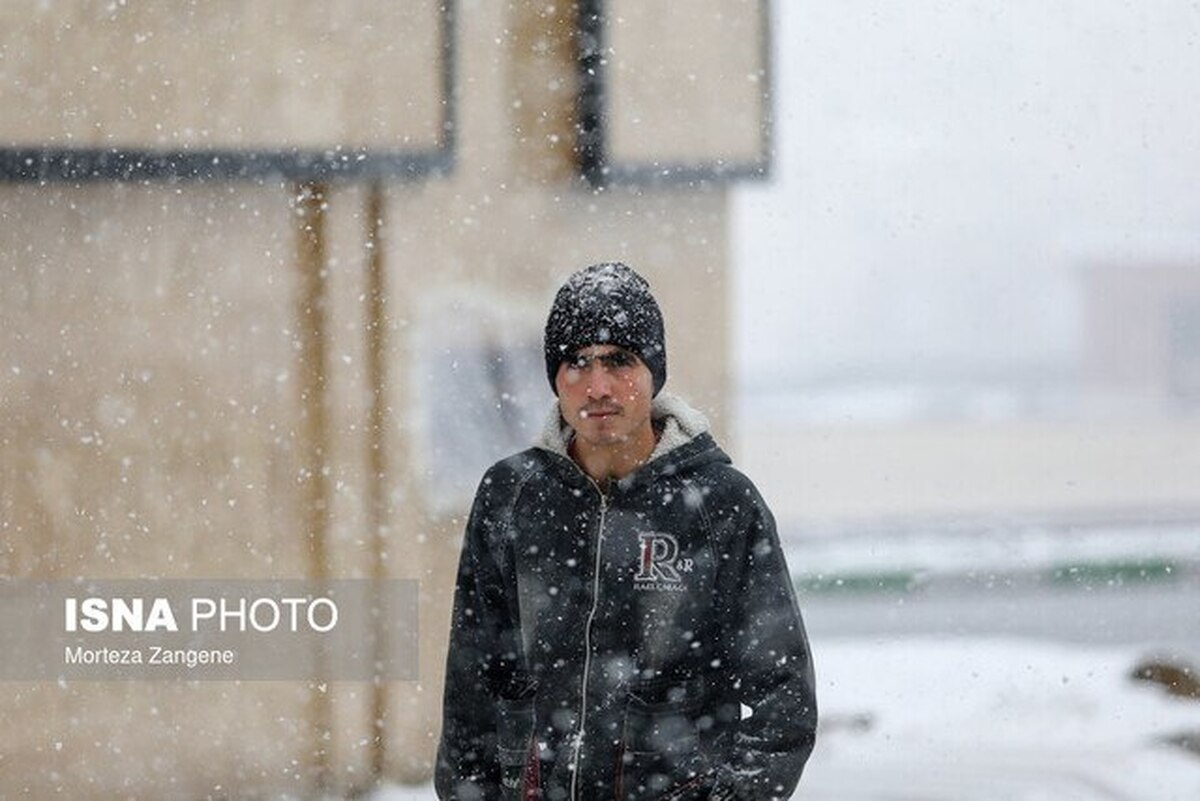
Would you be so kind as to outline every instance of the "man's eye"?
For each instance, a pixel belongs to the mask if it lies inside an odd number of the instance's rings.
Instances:
[[[621,368],[631,366],[634,362],[633,358],[629,353],[612,353],[602,358],[608,367],[613,368]]]

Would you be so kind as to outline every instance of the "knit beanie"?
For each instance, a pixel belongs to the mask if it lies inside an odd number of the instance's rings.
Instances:
[[[618,346],[636,354],[649,369],[653,378],[653,395],[658,395],[666,380],[666,357],[664,325],[661,311],[650,290],[649,283],[626,264],[607,261],[584,268],[571,275],[558,291],[551,308],[545,329],[544,346],[547,374],[552,389],[557,396],[555,381],[560,363],[571,358],[583,347],[609,344]]]

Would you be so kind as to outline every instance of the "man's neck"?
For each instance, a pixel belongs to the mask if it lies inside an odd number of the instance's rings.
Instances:
[[[570,456],[588,476],[602,486],[612,480],[620,480],[648,461],[657,443],[657,435],[653,426],[647,425],[627,441],[605,446],[591,445],[577,437],[573,437],[569,446]]]

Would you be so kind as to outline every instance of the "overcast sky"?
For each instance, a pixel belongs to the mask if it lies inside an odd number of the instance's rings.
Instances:
[[[1200,267],[1200,3],[1193,0],[978,0],[789,0],[773,3],[776,161],[772,181],[735,190],[736,348],[743,387],[831,377],[1011,374],[1072,368],[1081,347],[1080,281],[1090,263],[1183,260]]]

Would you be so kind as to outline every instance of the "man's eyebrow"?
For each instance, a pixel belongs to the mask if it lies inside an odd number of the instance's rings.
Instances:
[[[569,360],[570,364],[581,366],[589,364],[593,361],[599,361],[608,366],[626,366],[635,362],[638,357],[633,353],[623,349],[618,349],[607,353],[590,355],[579,351]]]
[[[633,362],[636,358],[634,354],[625,350],[617,350],[599,356],[598,358],[604,363],[616,365],[623,365]]]

